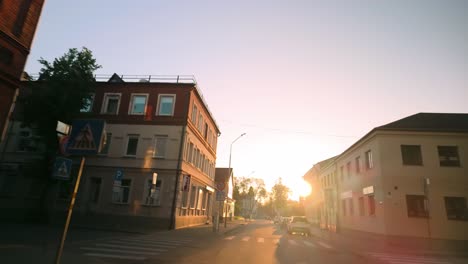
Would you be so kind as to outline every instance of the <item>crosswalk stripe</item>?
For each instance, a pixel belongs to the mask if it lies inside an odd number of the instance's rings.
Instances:
[[[132,244],[140,244],[157,245],[169,247],[176,247],[181,245],[183,244],[169,244],[164,242],[148,241],[144,241],[129,239],[121,239],[119,240],[115,240],[111,242],[115,242],[124,241],[127,243]]]
[[[250,240],[250,237],[247,236],[248,237],[241,238],[243,239],[241,240],[246,242]]]
[[[161,244],[150,242],[146,242],[128,241],[113,241],[109,243],[118,244],[120,244],[132,246],[136,246],[151,247],[170,248],[176,248],[177,246],[178,245],[173,245]]]
[[[119,248],[126,249],[133,249],[143,251],[158,251],[163,252],[168,250],[166,249],[157,248],[151,247],[152,248],[147,247],[129,246],[118,245],[109,243],[96,243],[96,246],[103,247]]]
[[[80,249],[90,251],[95,251],[108,252],[113,253],[111,252],[126,254],[132,254],[149,255],[159,255],[159,253],[153,252],[152,252],[132,251],[119,249],[98,248],[85,247],[81,247]]]
[[[443,260],[432,259],[424,257],[411,256],[407,255],[396,255],[381,253],[371,253],[370,255],[374,256],[374,257],[391,261],[422,261],[421,263],[445,264],[449,264],[451,262],[441,261]]]
[[[168,241],[185,242],[192,242],[193,240],[193,239],[175,238],[167,238],[151,236],[138,236],[133,238],[146,239],[155,240]]]
[[[135,256],[117,255],[106,254],[94,253],[87,253],[83,255],[97,257],[114,258],[120,259],[135,260],[145,260],[148,258],[144,257]]]
[[[316,247],[314,244],[308,241],[304,241],[304,245],[305,244],[310,247]]]
[[[234,236],[230,236],[223,239],[227,240],[231,240],[236,237]]]
[[[257,241],[259,243],[264,243],[264,238],[258,238]]]
[[[183,244],[182,242],[170,241],[159,240],[145,239],[130,238],[126,238],[126,240],[138,241],[145,242],[151,242],[165,244],[177,245],[181,245]]]
[[[331,246],[323,242],[319,241],[317,243],[321,245],[321,246],[325,248],[329,249],[333,248]]]
[[[293,245],[297,245],[297,242],[293,240],[288,240],[289,243]]]

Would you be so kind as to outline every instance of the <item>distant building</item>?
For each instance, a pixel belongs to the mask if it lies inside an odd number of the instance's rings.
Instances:
[[[7,128],[9,116],[12,110],[20,83],[21,76],[28,56],[41,12],[44,0],[4,0],[0,2],[0,142],[4,138]]]
[[[193,77],[184,78],[177,76],[171,79],[151,76],[141,81],[142,78],[130,79],[115,74],[106,82],[97,82],[90,108],[82,110],[84,119],[101,119],[106,121],[107,140],[100,155],[87,157],[72,221],[92,225],[117,226],[124,229],[126,225],[170,228],[176,228],[204,224],[211,219],[215,188],[214,184],[217,141],[220,131],[201,94]],[[27,141],[32,135],[17,122],[14,126],[5,150],[5,164],[14,167],[22,166],[26,156],[30,159],[41,151],[31,145],[34,141]],[[10,193],[17,203],[0,204],[4,208],[10,206],[22,207],[21,202],[25,199],[35,202],[36,195],[31,197],[30,193],[42,187],[37,185],[19,184],[25,181],[30,182],[32,177],[22,170],[16,179],[0,174],[0,191],[7,182],[9,190],[32,189],[30,191]],[[71,194],[71,182],[63,181],[54,187],[57,199],[52,203],[53,211],[61,215],[65,210]],[[122,176],[120,181],[116,181],[118,175]]]
[[[222,218],[226,217],[230,220],[234,215],[235,201],[233,198],[233,194],[234,178],[233,169],[225,168],[216,168],[215,173],[215,178],[216,186],[217,190],[224,193],[225,198],[222,202],[219,198],[214,209],[219,212],[219,216]]]
[[[314,196],[321,195],[318,200],[310,199],[311,204],[307,206],[308,213],[324,228],[346,231],[358,231],[393,236],[403,236],[440,239],[468,240],[468,211],[467,207],[468,187],[468,172],[466,168],[468,164],[468,114],[419,113],[373,129],[340,155],[329,160],[316,164],[303,178],[312,184]]]

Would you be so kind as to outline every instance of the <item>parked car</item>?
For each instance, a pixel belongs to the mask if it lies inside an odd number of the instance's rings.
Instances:
[[[302,234],[308,236],[310,236],[310,225],[306,217],[304,216],[293,216],[291,220],[287,226],[287,230],[289,234],[297,233],[298,234]]]

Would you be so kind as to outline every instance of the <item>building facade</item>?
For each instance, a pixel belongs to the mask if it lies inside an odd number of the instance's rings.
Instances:
[[[333,194],[336,201],[336,222],[338,230],[348,230],[395,236],[441,239],[466,240],[468,236],[468,211],[467,207],[468,189],[468,172],[466,168],[468,161],[468,114],[442,114],[420,113],[374,129],[333,160],[326,169],[318,170],[316,178],[321,180],[314,185],[321,189],[326,188],[331,183],[337,191]],[[306,173],[305,180],[312,181]],[[322,225],[328,223],[322,219]],[[330,175],[337,175],[329,180]],[[332,212],[332,208],[327,209]]]
[[[17,91],[20,86],[20,80],[31,46],[41,12],[44,0],[5,0],[0,2],[0,141],[4,138],[8,125],[9,117],[13,109],[15,100],[17,95]]]
[[[211,219],[214,185],[217,139],[220,133],[218,127],[193,78],[182,80],[179,75],[170,81],[159,80],[154,76],[136,79],[127,79],[115,74],[106,82],[97,82],[90,108],[83,109],[82,118],[106,120],[106,141],[99,155],[87,157],[74,212],[73,221],[80,224],[115,226],[122,228],[126,225],[166,228],[178,228],[206,223]],[[59,182],[56,187],[57,199],[54,203],[54,211],[60,214],[64,212],[70,199],[71,183]],[[12,132],[6,151],[10,158],[18,155],[18,144],[21,140],[21,130]],[[23,151],[22,155],[32,155],[27,151]]]

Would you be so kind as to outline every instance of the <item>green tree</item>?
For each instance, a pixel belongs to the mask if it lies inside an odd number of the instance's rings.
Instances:
[[[97,64],[90,50],[84,47],[80,50],[73,48],[66,53],[52,62],[49,62],[42,58],[38,61],[42,66],[40,71],[38,80],[29,82],[29,88],[26,95],[21,97],[20,102],[23,107],[22,120],[22,124],[27,127],[31,128],[35,135],[39,137],[40,142],[44,147],[43,164],[49,164],[44,169],[35,173],[35,176],[41,177],[47,182],[41,196],[41,212],[45,214],[46,198],[50,185],[54,181],[50,179],[52,162],[56,155],[58,148],[58,140],[56,130],[57,120],[70,124],[72,120],[80,115],[80,110],[89,106],[91,97],[95,89],[95,83],[94,72],[102,66]]]
[[[279,178],[275,185],[272,188],[272,199],[273,205],[277,213],[283,213],[287,206],[287,203],[289,195],[291,191],[287,186],[282,183],[282,180],[283,179]]]

